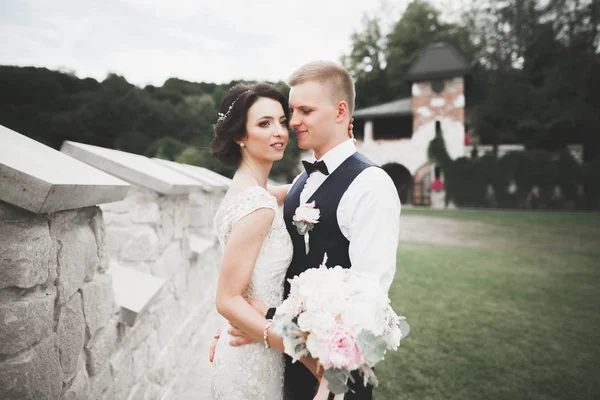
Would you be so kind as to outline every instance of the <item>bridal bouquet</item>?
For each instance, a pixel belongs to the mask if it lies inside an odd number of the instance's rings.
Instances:
[[[284,339],[285,352],[295,361],[305,356],[316,358],[324,371],[324,377],[328,385],[328,390],[342,398],[349,391],[348,380],[354,381],[350,373],[357,370],[361,373],[365,384],[377,385],[378,381],[372,369],[384,356],[387,350],[397,350],[401,339],[409,334],[409,327],[404,318],[395,314],[390,304],[390,300],[374,279],[341,267],[326,268],[326,257],[319,268],[310,269],[290,280],[291,288],[290,295],[277,310],[273,323],[273,330]]]

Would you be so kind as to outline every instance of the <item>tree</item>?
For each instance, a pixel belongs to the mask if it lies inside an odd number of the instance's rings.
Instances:
[[[426,46],[435,41],[445,41],[456,47],[467,59],[471,59],[474,51],[469,32],[465,27],[452,23],[446,23],[441,20],[441,12],[424,0],[414,0],[408,6],[387,37],[387,44],[386,55],[388,79],[392,90],[396,97],[410,96],[410,88],[404,80],[411,66],[417,59],[420,53]]]
[[[352,46],[349,54],[342,57],[342,62],[354,78],[357,91],[357,107],[364,107],[392,100],[398,98],[410,96],[410,87],[404,79],[411,65],[415,62],[423,48],[433,41],[442,40],[454,44],[468,59],[474,52],[468,30],[460,25],[440,21],[441,12],[423,0],[414,0],[408,6],[398,21],[394,23],[390,33],[383,32],[382,17],[364,17],[361,29],[352,35]]]
[[[382,31],[378,18],[363,16],[363,27],[361,32],[354,32],[351,38],[352,44],[352,48],[349,54],[342,57],[342,63],[354,78],[357,94],[356,107],[363,107],[375,103],[379,103],[391,100],[393,97],[392,93],[389,89],[388,81],[385,69],[386,64],[385,59],[385,50],[386,46],[385,37]]]

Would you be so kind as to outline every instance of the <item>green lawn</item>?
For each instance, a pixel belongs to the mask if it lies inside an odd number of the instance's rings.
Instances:
[[[475,221],[510,229],[509,247],[496,248],[492,237],[489,247],[465,248],[402,242],[398,252],[398,269],[390,295],[396,312],[407,317],[411,330],[398,352],[389,354],[376,370],[381,383],[375,392],[375,400],[418,399],[591,399],[600,397],[600,218],[598,214],[574,214],[480,211],[409,211],[404,216],[421,215],[451,218],[459,221]]]

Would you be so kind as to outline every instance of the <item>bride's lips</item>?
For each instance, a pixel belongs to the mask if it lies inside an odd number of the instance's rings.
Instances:
[[[286,142],[282,141],[279,141],[272,143],[270,146],[275,149],[278,150],[284,150],[286,145]]]

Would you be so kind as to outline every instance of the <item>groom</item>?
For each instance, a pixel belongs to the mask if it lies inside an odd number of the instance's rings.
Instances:
[[[305,171],[297,177],[288,192],[284,204],[284,218],[294,246],[293,259],[287,271],[284,287],[284,296],[289,296],[290,286],[288,280],[311,268],[319,266],[326,252],[328,257],[327,265],[331,267],[337,265],[370,274],[378,278],[382,291],[388,291],[394,277],[396,266],[396,254],[399,237],[400,203],[396,188],[387,173],[356,151],[354,141],[348,137],[348,127],[354,108],[355,92],[353,80],[347,71],[333,62],[317,61],[302,66],[291,75],[288,82],[291,88],[289,98],[292,114],[290,125],[296,132],[299,148],[313,150],[313,158],[304,162]],[[285,400],[312,400],[319,383],[309,370],[301,363],[292,363],[291,358],[286,356],[285,385]],[[309,250],[307,255],[303,236],[299,235],[292,221],[296,208],[302,204],[314,201],[320,212],[320,219],[311,232]],[[362,377],[355,375],[356,384],[349,386],[355,392],[346,394],[346,400],[372,400],[372,386],[364,387]],[[273,318],[276,310],[253,301],[254,306],[265,314],[267,319]],[[238,330],[231,327],[230,333],[242,337],[231,344],[242,345],[251,342]]]

